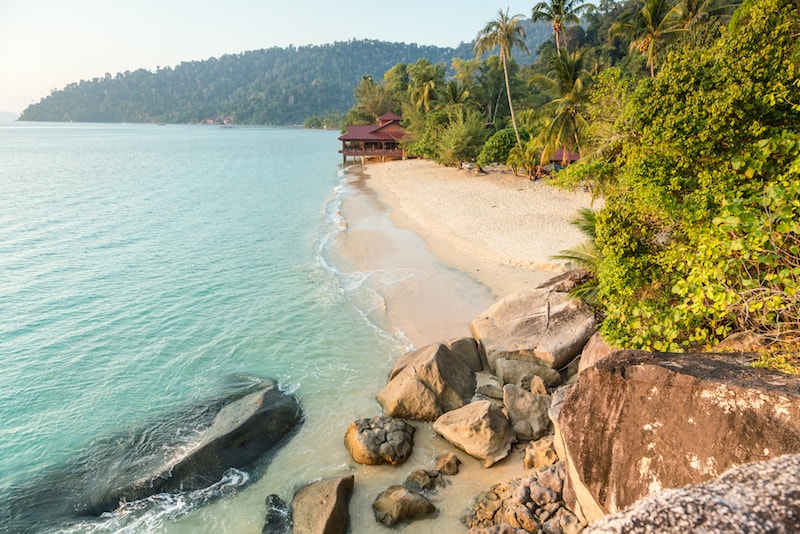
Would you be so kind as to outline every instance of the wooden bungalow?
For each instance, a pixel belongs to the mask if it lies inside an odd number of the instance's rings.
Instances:
[[[388,157],[393,158],[405,158],[405,151],[400,145],[400,140],[404,138],[406,134],[405,128],[400,124],[402,118],[392,113],[386,113],[379,118],[379,125],[349,125],[347,131],[337,139],[342,140],[342,148],[339,152],[343,155],[343,163],[347,162],[348,157],[361,158],[363,163],[369,157],[380,157],[382,162]]]
[[[565,167],[572,163],[577,162],[580,158],[580,154],[569,150],[564,148],[558,148],[553,154],[550,158],[550,163],[556,165],[563,167]]]

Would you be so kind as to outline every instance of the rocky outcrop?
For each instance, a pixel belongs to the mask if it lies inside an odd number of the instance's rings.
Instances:
[[[797,482],[800,478],[800,455],[787,455],[766,462],[752,463],[729,470],[721,477],[709,482],[666,491],[638,502],[622,512],[604,518],[596,522],[585,532],[595,534],[683,534],[689,532],[741,532],[752,534],[793,533],[800,532],[800,494]]]
[[[581,512],[590,521],[618,511],[640,499],[667,489],[711,480],[730,467],[800,451],[800,379],[770,371],[752,368],[747,357],[734,355],[649,353],[641,351],[618,351],[582,373],[561,404],[556,426],[568,467],[570,483]]]
[[[474,457],[483,460],[485,467],[489,467],[498,461],[506,457],[514,441],[514,437],[509,421],[501,409],[488,400],[480,400],[471,403],[461,408],[444,414],[435,421],[433,426],[434,430],[451,443]]]
[[[541,470],[532,476],[496,485],[478,497],[464,519],[470,534],[477,534],[487,532],[513,532],[520,530],[527,532],[544,532],[550,534],[572,534],[580,532],[584,527],[575,515],[564,507],[561,496],[565,474],[564,465],[560,463]]]
[[[348,531],[349,521],[348,507],[354,484],[354,475],[344,477],[318,481],[307,485],[297,492],[292,501],[293,534],[343,534]]]
[[[555,292],[548,289],[535,289],[507,296],[471,322],[470,329],[491,370],[495,371],[497,362],[500,358],[532,362],[550,368],[560,369],[576,357],[595,330],[595,318],[588,306],[580,300],[569,297],[567,293]]]
[[[428,517],[437,512],[436,508],[426,497],[415,491],[400,485],[393,485],[380,494],[372,506],[376,521],[388,526],[392,526],[402,522],[412,521]]]
[[[595,332],[584,347],[581,353],[578,370],[580,372],[594,365],[601,360],[616,351],[621,349],[608,344],[602,337],[600,332]]]
[[[518,441],[524,441],[537,440],[551,432],[551,425],[548,413],[551,402],[550,396],[542,395],[535,395],[513,384],[507,384],[503,390],[504,394],[503,403],[507,410],[510,423]]]
[[[461,407],[469,401],[476,389],[476,379],[472,370],[444,344],[433,344],[415,351],[404,360],[402,365],[397,364],[388,384],[378,394],[377,398],[387,416],[412,420],[433,421],[444,413]]]
[[[346,431],[344,441],[347,449],[355,461],[362,464],[371,465],[388,464],[397,465],[406,461],[413,449],[413,437],[416,430],[413,426],[402,420],[383,416],[370,419],[359,419],[350,424]]]

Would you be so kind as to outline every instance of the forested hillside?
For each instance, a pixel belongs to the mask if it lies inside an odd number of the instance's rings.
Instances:
[[[384,72],[397,63],[413,63],[422,57],[450,68],[453,58],[474,58],[472,43],[465,43],[455,49],[368,40],[353,40],[325,45],[266,49],[183,63],[174,67],[161,68],[154,72],[141,69],[72,83],[28,107],[19,120],[44,121],[116,122],[155,122],[186,123],[229,119],[238,124],[297,124],[312,116],[342,116],[354,103],[353,90],[364,76],[382,77]],[[545,23],[536,25],[530,33],[531,51],[549,37],[552,29]]]

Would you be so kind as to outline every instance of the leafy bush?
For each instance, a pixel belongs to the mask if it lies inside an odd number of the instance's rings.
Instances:
[[[484,167],[497,163],[504,164],[508,159],[509,153],[516,145],[516,138],[513,128],[504,128],[493,133],[483,146],[478,156],[476,161],[479,166]],[[527,141],[529,137],[527,130],[520,128],[520,136],[523,141]]]
[[[616,181],[606,192],[606,207],[597,220],[598,245],[603,257],[599,272],[599,296],[605,307],[604,335],[612,344],[658,350],[681,350],[689,346],[715,343],[733,330],[750,329],[782,339],[800,336],[798,313],[800,189],[800,78],[800,45],[795,37],[800,31],[800,16],[793,0],[751,0],[742,5],[724,35],[708,49],[687,48],[671,55],[656,79],[639,82],[621,122],[627,130],[617,162]]]

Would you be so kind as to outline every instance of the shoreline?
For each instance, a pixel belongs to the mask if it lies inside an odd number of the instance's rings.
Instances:
[[[591,196],[587,193],[571,193],[501,171],[479,176],[418,159],[352,167],[346,171],[340,210],[344,225],[327,252],[342,277],[357,279],[358,291],[350,293],[368,319],[408,344],[407,349],[471,335],[468,324],[502,297],[531,288],[565,270],[564,263],[551,260],[548,256],[578,244],[586,238],[568,222],[579,207],[590,206]],[[431,497],[439,511],[435,517],[399,527],[417,532],[467,531],[460,519],[472,501],[492,486],[527,475],[523,463],[525,443],[513,445],[508,457],[488,469],[479,461],[437,436],[430,423],[415,422],[414,452],[402,466],[352,466],[357,481],[350,505],[351,530],[376,533],[385,529],[372,518],[371,503],[390,484],[399,484],[414,469],[431,469],[435,456],[452,451],[462,460],[461,470]],[[373,396],[386,384],[386,376],[379,374],[369,387]],[[372,417],[376,413],[358,413],[353,418]],[[387,355],[393,360],[402,354]]]
[[[488,288],[496,300],[517,292],[529,289],[567,269],[566,261],[551,258],[563,250],[577,246],[587,238],[570,223],[580,207],[593,207],[591,193],[567,191],[555,188],[542,181],[531,181],[507,171],[493,170],[483,174],[446,167],[426,160],[404,160],[370,165],[364,168],[366,184],[389,209],[391,219],[396,226],[410,230],[419,236],[440,262],[468,275]]]

